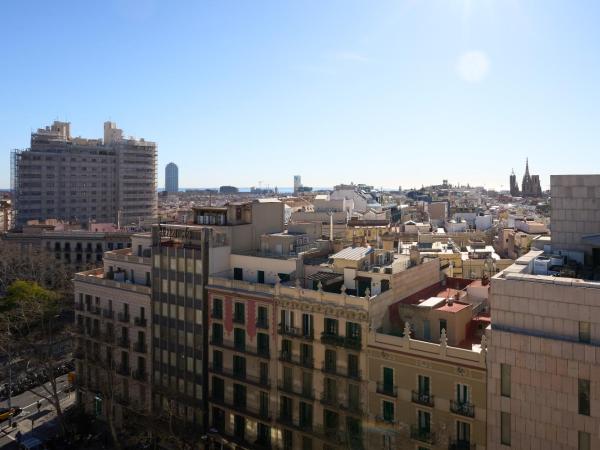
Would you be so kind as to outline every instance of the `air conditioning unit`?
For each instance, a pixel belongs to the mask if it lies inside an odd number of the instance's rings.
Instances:
[[[384,273],[387,274],[392,274],[392,269],[391,267],[387,267],[385,268],[384,269]]]

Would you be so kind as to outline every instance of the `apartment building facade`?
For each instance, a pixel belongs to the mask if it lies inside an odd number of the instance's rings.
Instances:
[[[112,122],[104,123],[104,139],[87,139],[71,136],[69,123],[55,121],[51,126],[41,129],[31,135],[30,149],[12,151],[11,159],[11,178],[13,193],[14,226],[21,227],[30,220],[61,219],[66,221],[115,223],[120,225],[133,223],[157,217],[157,184],[156,177],[157,147],[155,143],[142,139],[124,138],[122,131]]]
[[[198,208],[193,211],[194,226],[160,225],[152,228],[152,264],[153,372],[154,395],[153,406],[156,414],[173,416],[182,429],[190,430],[189,424],[195,425],[194,430],[208,430],[208,403],[209,395],[207,379],[209,370],[208,343],[209,306],[207,300],[207,287],[209,275],[229,270],[232,252],[252,252],[260,249],[260,235],[283,231],[283,204],[277,201],[258,200],[251,202],[230,204],[223,207],[210,207]]]
[[[588,450],[600,448],[600,402],[600,242],[598,238],[600,219],[594,200],[600,191],[600,175],[562,176],[551,176],[552,216],[552,246],[547,252],[531,251],[517,260],[514,264],[493,278],[491,291],[492,323],[489,331],[488,374],[488,445],[490,449],[567,449]]]
[[[112,421],[117,426],[121,426],[130,414],[146,415],[151,409],[151,387],[150,382],[151,364],[150,351],[151,337],[150,296],[151,292],[150,283],[151,264],[149,235],[135,235],[132,239],[135,250],[128,248],[106,252],[103,267],[75,274],[74,282],[75,304],[75,351],[78,392],[77,401],[86,411]]]
[[[210,307],[210,427],[215,445],[234,444],[242,448],[260,448],[305,449],[364,448],[363,423],[367,396],[366,359],[366,335],[368,331],[368,298],[301,288],[300,282],[265,284],[232,279],[228,277],[210,277],[208,292]]]

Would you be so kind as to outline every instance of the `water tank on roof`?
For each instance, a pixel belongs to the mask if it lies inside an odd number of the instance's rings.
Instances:
[[[534,274],[539,275],[546,275],[548,274],[548,270],[551,265],[551,259],[547,257],[543,256],[538,256],[534,261],[533,267],[534,273]]]

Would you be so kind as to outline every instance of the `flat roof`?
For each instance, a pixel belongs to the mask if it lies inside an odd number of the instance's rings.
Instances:
[[[415,306],[426,308],[433,308],[446,301],[446,299],[445,298],[437,297],[430,297],[430,298],[419,303]]]
[[[356,260],[360,260],[373,251],[373,247],[348,247],[331,256],[331,258],[336,259]]]

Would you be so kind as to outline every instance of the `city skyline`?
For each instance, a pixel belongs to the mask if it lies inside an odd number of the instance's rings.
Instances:
[[[561,2],[385,2],[367,6],[359,1],[297,6],[286,4],[242,5],[190,4],[167,8],[154,1],[134,1],[85,6],[68,2],[36,6],[34,15],[27,5],[15,4],[5,7],[0,35],[6,44],[3,60],[9,69],[0,74],[4,114],[0,118],[0,145],[5,163],[0,173],[0,188],[9,188],[9,150],[28,147],[30,131],[57,118],[72,122],[74,135],[101,137],[101,122],[112,119],[131,132],[157,142],[159,151],[159,186],[164,186],[163,167],[172,160],[185,167],[180,176],[180,186],[259,185],[290,186],[293,175],[299,173],[307,186],[327,186],[351,181],[388,187],[428,185],[448,178],[449,182],[507,189],[511,168],[519,171],[528,155],[544,189],[549,187],[549,173],[582,173],[600,162],[594,129],[598,119],[599,32],[594,22],[600,5],[565,4]],[[65,55],[88,55],[78,59],[77,70],[65,69],[64,58],[56,58],[56,50]],[[225,177],[219,169],[225,160],[236,161]],[[328,164],[313,164],[316,159],[336,159],[335,173]],[[58,19],[71,25],[63,30],[50,25]],[[362,171],[363,161],[372,163],[372,172]]]

